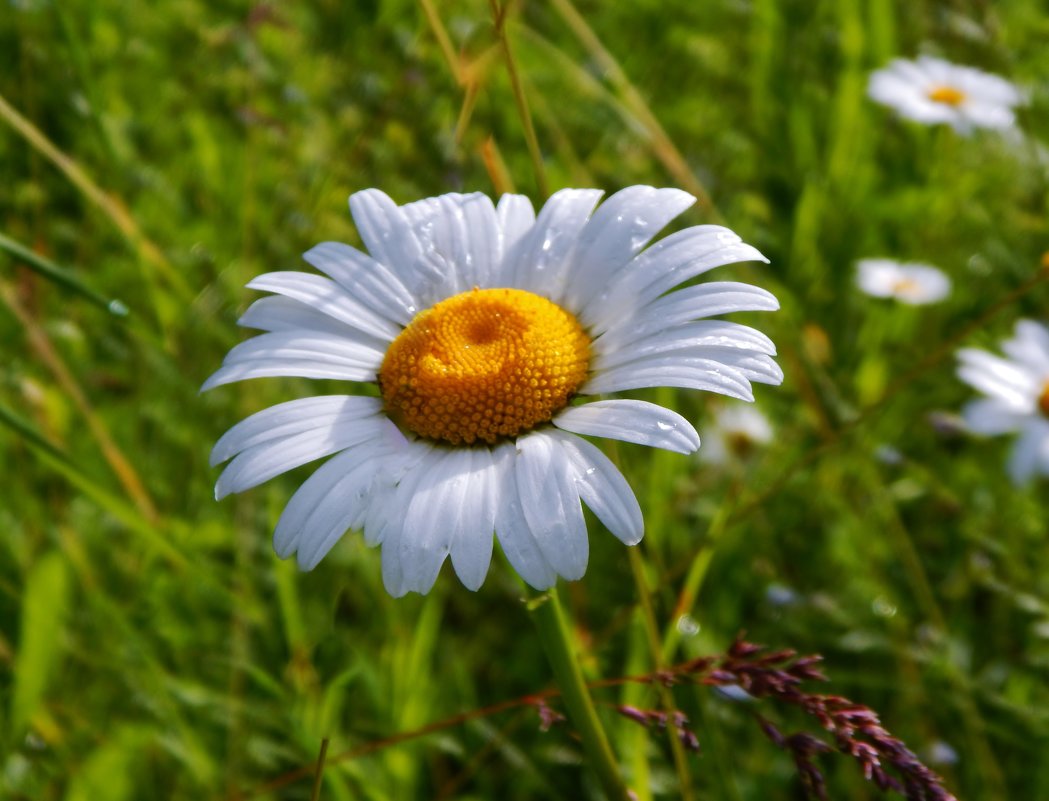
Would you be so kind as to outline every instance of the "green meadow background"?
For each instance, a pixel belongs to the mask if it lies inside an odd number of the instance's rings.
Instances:
[[[961,345],[995,348],[1019,317],[1049,318],[1045,263],[1049,177],[1049,13],[1038,0],[709,0],[705,2],[537,0],[509,4],[498,28],[490,4],[447,0],[285,3],[179,0],[140,5],[115,0],[1,0],[0,18],[0,797],[12,799],[310,799],[321,739],[331,740],[318,798],[343,800],[601,798],[569,724],[542,733],[534,707],[455,718],[553,686],[518,580],[499,554],[481,591],[467,592],[446,566],[432,594],[393,600],[382,589],[378,554],[352,533],[310,574],[274,557],[269,539],[279,513],[309,467],[217,504],[207,455],[216,437],[245,415],[286,399],[346,390],[335,383],[266,378],[198,394],[198,387],[245,334],[234,322],[256,295],[242,286],[259,272],[305,268],[298,255],[321,240],[359,242],[345,203],[350,192],[376,185],[402,203],[447,191],[525,192],[536,201],[561,186],[675,185],[704,197],[679,223],[723,222],[763,251],[772,264],[721,267],[713,279],[752,281],[777,293],[782,312],[736,316],[773,336],[787,377],[781,388],[757,386],[757,405],[775,425],[774,440],[721,466],[623,444],[615,450],[647,516],[639,560],[591,519],[591,564],[584,580],[562,586],[590,680],[615,678],[725,650],[735,637],[826,655],[827,689],[869,705],[965,800],[1049,798],[1049,562],[1045,481],[1013,488],[1003,470],[1010,442],[964,436],[955,414],[973,392],[954,377],[954,351]],[[816,724],[773,703],[743,704],[698,686],[675,686],[671,702],[690,717],[703,749],[676,767],[667,737],[614,714],[616,703],[658,709],[666,699],[643,685],[594,691],[618,757],[638,799],[801,799],[792,761],[760,733],[755,711],[793,732]],[[1015,134],[971,136],[902,122],[864,95],[871,70],[922,51],[1005,75],[1029,94]],[[951,275],[956,291],[940,305],[917,309],[866,297],[854,288],[854,262],[873,255],[933,263]],[[831,799],[881,797],[844,755],[821,756]],[[704,393],[663,391],[642,395],[674,406],[706,433],[722,400]],[[500,37],[505,35],[532,118],[548,186],[536,175]]]

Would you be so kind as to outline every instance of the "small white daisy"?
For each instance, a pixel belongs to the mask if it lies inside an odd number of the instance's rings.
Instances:
[[[894,109],[903,117],[926,124],[948,123],[960,134],[967,135],[975,128],[1006,129],[1015,126],[1015,117],[1012,109],[1024,101],[1016,86],[1002,78],[970,67],[956,65],[936,57],[922,56],[915,61],[896,59],[886,67],[871,74],[867,93],[875,101]]]
[[[874,297],[895,299],[900,302],[912,305],[924,305],[941,301],[949,295],[951,290],[951,282],[948,276],[937,268],[925,264],[901,263],[887,259],[866,259],[857,262],[857,284],[862,291]]]
[[[711,225],[687,228],[646,248],[651,238],[695,200],[679,190],[636,186],[619,191],[597,208],[600,190],[562,190],[551,197],[537,216],[526,197],[505,194],[496,207],[485,194],[439,196],[400,206],[374,188],[352,195],[350,210],[370,255],[338,242],[318,245],[303,257],[328,277],[295,271],[264,274],[247,285],[274,294],[255,301],[239,323],[266,332],[235,346],[202,389],[262,376],[299,376],[375,384],[381,397],[327,396],[290,401],[259,412],[230,429],[212,450],[213,464],[232,459],[216,483],[217,498],[247,489],[299,465],[334,454],[292,496],[277,525],[274,542],[281,558],[295,553],[302,568],[312,569],[348,529],[362,529],[367,544],[382,544],[383,583],[393,596],[430,590],[447,556],[465,586],[477,590],[488,572],[495,536],[512,566],[537,590],[585,574],[589,548],[581,501],[625,544],[635,545],[644,534],[641,510],[628,484],[612,462],[580,435],[608,437],[689,454],[700,446],[698,434],[684,417],[650,402],[622,399],[591,400],[590,396],[653,386],[691,387],[752,401],[751,382],[778,384],[782,379],[771,340],[750,327],[708,318],[728,312],[779,308],[771,293],[743,283],[711,282],[674,290],[678,285],[722,264],[765,258],[728,229]]]
[[[1007,359],[980,349],[967,348],[959,351],[958,377],[988,397],[970,402],[963,409],[963,416],[968,428],[975,433],[993,435],[1017,432],[1019,437],[1010,457],[1008,468],[1014,483],[1023,483],[1036,474],[1049,475],[1049,328],[1035,321],[1021,320],[1016,323],[1014,337],[1003,342],[1002,349]]]
[[[771,425],[766,416],[757,407],[732,404],[720,407],[715,411],[713,425],[705,432],[703,448],[698,452],[701,460],[713,464],[726,464],[733,458],[745,457],[757,447],[768,444],[772,440],[773,432]]]

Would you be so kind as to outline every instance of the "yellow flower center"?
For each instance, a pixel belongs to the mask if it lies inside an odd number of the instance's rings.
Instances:
[[[1038,405],[1041,412],[1047,417],[1049,417],[1049,381],[1046,381],[1043,387],[1038,400]]]
[[[482,440],[488,443],[516,435],[552,418],[566,403],[587,377],[591,340],[573,315],[546,299],[521,289],[473,289],[445,300],[418,314],[389,346],[378,376],[387,414],[404,427],[421,436],[460,445]]]
[[[908,278],[902,278],[894,281],[891,288],[894,295],[909,297],[913,296],[920,291],[921,287],[914,279]]]
[[[927,96],[931,101],[956,107],[962,104],[966,99],[965,93],[956,88],[949,86],[936,86],[928,91]]]

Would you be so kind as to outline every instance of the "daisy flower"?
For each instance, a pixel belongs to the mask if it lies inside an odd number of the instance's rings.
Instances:
[[[683,191],[636,186],[619,191],[598,207],[599,190],[567,189],[554,194],[537,215],[526,197],[505,194],[495,206],[485,194],[445,195],[399,206],[375,188],[353,194],[349,206],[368,254],[342,243],[322,243],[303,255],[323,275],[292,271],[264,274],[247,285],[271,294],[251,304],[239,323],[264,332],[234,347],[202,389],[261,376],[294,376],[362,382],[377,388],[378,397],[351,395],[311,397],[279,404],[249,417],[228,431],[213,448],[213,464],[232,460],[216,482],[216,497],[247,489],[309,461],[332,456],[297,489],[277,523],[273,542],[281,558],[295,553],[302,569],[313,568],[348,529],[361,529],[368,545],[381,545],[383,582],[393,596],[430,590],[447,556],[465,586],[477,590],[488,572],[495,535],[507,559],[528,584],[540,590],[584,575],[589,551],[581,500],[616,537],[631,546],[643,537],[642,513],[629,485],[611,461],[580,435],[606,437],[690,454],[700,446],[696,429],[678,413],[646,401],[593,396],[655,386],[692,388],[752,401],[751,382],[778,384],[782,379],[771,340],[751,327],[709,318],[728,312],[779,308],[772,294],[744,283],[712,282],[675,289],[679,284],[723,264],[765,258],[728,229],[707,224],[675,233],[646,248],[651,238],[695,201]]]
[[[891,298],[910,305],[922,305],[934,303],[942,300],[948,296],[951,290],[951,282],[948,276],[940,270],[929,265],[912,263],[902,263],[887,259],[866,259],[857,262],[857,284],[862,291],[872,296],[882,298]]]
[[[1002,78],[970,67],[956,65],[935,57],[921,55],[916,62],[897,58],[886,67],[872,73],[868,87],[868,95],[877,102],[892,108],[903,117],[926,124],[946,123],[961,134],[967,135],[975,128],[1008,129],[1014,126],[1015,118],[1012,109],[1024,100],[1016,86]]]
[[[720,407],[715,413],[713,424],[704,439],[704,445],[698,454],[702,460],[711,464],[726,464],[733,458],[742,458],[753,452],[755,448],[769,443],[772,439],[773,431],[768,419],[758,408],[751,406],[732,405]]]
[[[1020,320],[1016,324],[1013,338],[1002,343],[1005,359],[980,349],[967,348],[959,351],[958,377],[988,397],[970,402],[963,409],[963,416],[969,430],[981,434],[994,435],[1015,432],[1019,434],[1008,464],[1009,473],[1015,483],[1023,483],[1036,474],[1049,475],[1049,328],[1034,321]]]

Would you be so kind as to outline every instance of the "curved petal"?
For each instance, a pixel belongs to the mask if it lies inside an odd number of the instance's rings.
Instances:
[[[201,392],[220,385],[256,377],[288,375],[361,381],[374,380],[383,359],[383,352],[360,337],[355,341],[348,337],[334,337],[327,334],[305,330],[292,330],[259,335],[237,345],[226,356],[222,367],[203,383]]]
[[[967,428],[973,433],[987,435],[996,435],[1014,432],[1021,429],[1030,416],[1031,411],[1022,409],[1017,409],[996,398],[982,398],[968,403],[963,407],[962,414]]]
[[[614,337],[611,332],[597,339],[593,344],[594,355],[591,368],[595,373],[631,361],[669,352],[695,347],[717,347],[732,348],[770,355],[776,355],[775,345],[767,336],[755,329],[737,323],[719,320],[705,320],[698,322],[674,325],[666,330],[657,331],[637,340],[624,340],[626,336]]]
[[[644,306],[640,306],[631,314],[609,324],[597,340],[609,349],[621,343],[634,341],[663,331],[675,325],[732,312],[774,310],[780,308],[777,299],[767,291],[751,285],[737,282],[709,282],[673,291]]]
[[[430,298],[436,300],[465,291],[474,286],[486,286],[501,257],[501,243],[500,230],[494,206],[486,194],[474,193],[468,195],[448,194],[407,204],[400,208],[413,228],[429,262],[438,269],[443,277],[440,288],[441,298]]]
[[[343,419],[317,428],[267,440],[244,450],[231,461],[217,480],[215,488],[216,500],[231,493],[243,491],[294,468],[344,449],[352,447],[378,436],[381,422],[386,419],[378,414],[368,417],[355,417]]]
[[[515,571],[532,587],[538,590],[544,590],[556,584],[557,575],[539,547],[526,520],[518,494],[516,472],[517,451],[515,444],[503,444],[493,451],[494,476],[498,482],[498,501],[495,518],[496,537],[504,554]]]
[[[564,297],[566,305],[575,309],[584,309],[649,242],[665,226],[696,201],[692,195],[677,189],[658,189],[648,186],[630,186],[614,194],[599,206],[580,233]]]
[[[460,526],[452,540],[450,555],[453,566],[462,583],[470,590],[477,590],[483,583],[490,566],[493,548],[497,498],[499,479],[491,452],[487,447],[475,447],[467,450],[471,457],[468,482],[464,482],[461,487],[460,497],[448,497],[447,502],[458,505],[461,513]]]
[[[373,258],[346,244],[335,242],[323,242],[303,254],[304,260],[334,280],[355,298],[367,306],[376,314],[391,320],[403,326],[409,322],[418,310],[419,302],[406,287],[395,272]]]
[[[640,444],[686,454],[696,451],[700,444],[699,435],[691,424],[679,414],[656,404],[638,400],[613,399],[592,402],[566,409],[553,418],[552,423],[560,429],[582,435],[602,437]]]
[[[328,278],[301,272],[285,271],[262,274],[246,284],[248,288],[273,292],[302,302],[356,329],[387,342],[391,341],[400,333],[401,327],[384,317],[380,316],[363,304],[351,297],[343,287]]]
[[[570,580],[577,580],[585,574],[588,558],[588,540],[578,492],[569,470],[569,463],[557,440],[541,431],[535,431],[517,440],[518,454],[516,464],[517,491],[525,518],[535,540],[547,561],[558,574]]]
[[[311,571],[331,549],[347,530],[362,518],[376,474],[375,461],[382,458],[382,443],[378,438],[339,453],[315,471],[292,496],[281,515],[274,533],[274,549],[282,559],[296,552],[299,568]]]
[[[321,332],[334,336],[347,337],[362,337],[377,343],[381,341],[362,332],[302,302],[279,295],[270,295],[255,300],[238,320],[239,326],[271,332],[299,330]]]
[[[1009,474],[1015,484],[1022,485],[1035,475],[1043,470],[1043,466],[1049,459],[1049,422],[1038,420],[1030,423],[1022,429],[1010,455],[1008,465]]]
[[[579,234],[602,194],[601,190],[585,189],[563,189],[551,196],[541,210],[534,224],[504,256],[504,278],[510,286],[531,291],[556,302],[560,300],[570,262]]]
[[[513,194],[504,194],[500,199],[496,208],[497,217],[502,235],[502,247],[499,267],[492,277],[491,287],[512,286],[513,274],[506,275],[508,262],[506,255],[514,250],[520,240],[535,223],[536,216],[530,200],[526,196]]]
[[[722,361],[710,359],[694,359],[688,364],[662,364],[657,358],[623,365],[594,376],[579,389],[580,394],[593,395],[647,387],[669,386],[710,391],[749,401],[754,400],[750,383],[740,370],[726,366]]]
[[[220,438],[213,448],[210,457],[210,462],[213,467],[248,449],[270,441],[321,428],[328,428],[341,423],[375,415],[381,411],[382,403],[379,399],[366,397],[337,395],[311,397],[284,402],[255,413],[232,427]]]
[[[407,531],[405,513],[417,491],[440,460],[441,453],[428,444],[417,441],[414,455],[417,461],[403,476],[389,497],[390,505],[385,511],[384,534],[382,541],[382,571],[384,586],[391,596],[400,597],[413,590],[422,591],[409,584],[406,575],[408,567],[403,560],[404,550],[401,546],[402,540],[415,536],[415,532]],[[435,552],[430,555],[436,563],[436,569],[429,563],[434,581],[446,554]],[[415,573],[419,573],[419,566],[412,568]],[[375,506],[377,499],[370,505]]]
[[[614,283],[587,305],[580,319],[595,335],[605,332],[615,321],[628,316],[676,286],[715,267],[742,261],[768,261],[756,249],[743,243],[735,233],[721,226],[706,225],[692,227],[664,238],[643,252],[631,262]]]
[[[435,282],[441,279],[439,270],[426,259],[423,247],[401,209],[384,193],[376,189],[368,189],[353,194],[349,199],[350,209],[360,235],[371,256],[394,272],[413,296],[417,298]]]
[[[571,475],[575,481],[580,497],[611,533],[627,545],[635,545],[642,539],[644,531],[642,512],[629,484],[612,462],[594,445],[573,435],[554,432],[550,435],[556,439],[569,461]]]

